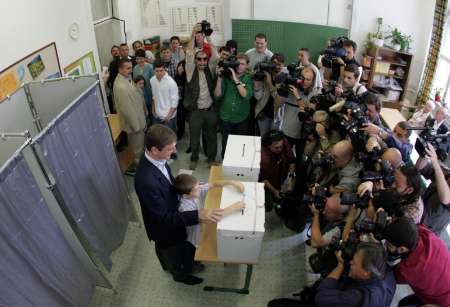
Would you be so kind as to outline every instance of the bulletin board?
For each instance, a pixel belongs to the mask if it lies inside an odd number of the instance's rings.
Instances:
[[[0,103],[9,95],[14,92],[24,83],[38,80],[58,78],[62,76],[56,45],[54,42],[53,42],[28,55],[0,72]]]
[[[86,75],[95,74],[97,71],[95,63],[93,51],[90,51],[84,55],[80,58],[67,66],[64,69],[64,75],[67,76],[75,76]]]

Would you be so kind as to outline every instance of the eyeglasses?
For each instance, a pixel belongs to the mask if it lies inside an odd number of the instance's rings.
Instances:
[[[206,61],[209,59],[206,57],[197,57],[196,60],[199,61]]]

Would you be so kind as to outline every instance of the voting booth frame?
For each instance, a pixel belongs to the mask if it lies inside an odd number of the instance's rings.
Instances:
[[[96,251],[93,245],[92,239],[87,237],[84,231],[81,231],[79,223],[69,209],[59,186],[55,182],[55,174],[50,170],[49,163],[45,160],[42,144],[36,141],[45,131],[46,126],[58,120],[65,121],[65,112],[89,94],[93,95],[97,105],[101,105],[100,116],[95,120],[102,121],[103,133],[107,130],[110,132],[103,135],[112,139],[111,131],[108,124],[106,115],[107,105],[101,91],[99,78],[97,74],[91,75],[68,77],[37,81],[24,84],[0,103],[0,142],[2,150],[0,152],[0,169],[4,168],[16,155],[22,155],[36,182],[42,194],[44,201],[60,229],[62,234],[91,277],[95,285],[116,291],[106,274],[111,270],[112,263],[104,260]],[[126,212],[131,212],[131,216],[123,218],[140,224],[136,212],[130,201],[128,189],[120,172],[114,180],[119,183],[122,191],[126,191],[124,197]],[[111,160],[116,160],[118,170],[120,170],[116,153],[109,148],[102,148],[103,153],[115,155]],[[114,248],[121,244],[121,240]],[[83,121],[78,124],[83,125]]]

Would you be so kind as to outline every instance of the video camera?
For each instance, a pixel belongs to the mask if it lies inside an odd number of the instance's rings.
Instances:
[[[206,20],[202,20],[200,23],[201,27],[201,32],[205,34],[207,36],[211,36],[211,35],[213,32],[213,30],[211,26],[211,23]]]
[[[368,193],[365,193],[361,198],[358,194],[346,191],[345,191],[341,193],[340,198],[340,204],[343,205],[350,206],[355,205],[356,208],[363,209],[367,208],[369,203],[370,197]]]
[[[256,81],[264,81],[266,76],[264,72],[268,72],[270,74],[275,70],[276,66],[274,63],[270,62],[259,62],[261,63],[257,63],[255,67],[255,72],[253,76],[253,79]]]
[[[283,97],[287,98],[289,95],[289,85],[293,85],[301,91],[304,91],[303,85],[304,83],[304,79],[301,75],[296,63],[292,63],[287,66],[289,73],[279,73],[275,79],[275,83],[279,85],[278,88],[278,94]]]
[[[226,60],[222,60],[217,63],[217,66],[223,69],[220,74],[222,77],[227,78],[231,78],[232,76],[232,72],[228,69],[231,68],[236,72],[237,68],[239,67],[240,63],[235,57],[232,57]]]
[[[344,36],[334,38],[329,41],[329,44],[327,48],[323,51],[323,55],[322,62],[323,66],[328,68],[332,68],[332,65],[335,60],[340,57],[342,58],[346,55],[346,51],[344,47],[344,42],[348,40],[348,38]]]
[[[408,130],[422,130],[419,136],[416,140],[415,144],[415,148],[421,158],[427,156],[425,148],[427,148],[427,143],[430,143],[434,148],[436,152],[437,156],[441,161],[445,161],[448,155],[448,151],[450,147],[450,142],[447,141],[450,139],[450,131],[445,134],[439,134],[441,135],[434,134],[434,128],[429,126],[422,128],[408,128]]]

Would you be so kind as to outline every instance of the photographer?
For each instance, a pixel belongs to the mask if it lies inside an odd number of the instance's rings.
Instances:
[[[432,179],[432,182],[425,191],[422,196],[424,204],[424,211],[422,221],[422,223],[432,230],[438,237],[446,227],[450,221],[450,199],[449,176],[446,177],[443,172],[435,150],[432,145],[428,144],[428,148],[426,148],[427,156],[426,158],[419,158],[416,164],[416,166],[427,179]]]
[[[248,122],[250,111],[250,99],[253,94],[253,82],[251,76],[247,71],[249,60],[245,54],[239,54],[235,57],[239,63],[239,65],[236,69],[228,68],[231,73],[230,77],[223,78],[223,68],[218,68],[218,77],[214,94],[220,106],[219,115],[222,122],[222,158],[224,155],[229,134],[242,135],[246,135],[248,130]]]
[[[386,241],[385,245],[387,249],[389,265],[393,266],[397,283],[402,284],[408,284],[415,293],[402,299],[397,306],[417,306],[427,304],[435,304],[441,306],[450,306],[450,254],[445,243],[423,225],[417,225],[410,219],[406,217],[402,217],[395,220],[385,228],[383,234]]]
[[[340,136],[337,131],[330,128],[329,120],[329,116],[327,112],[323,110],[319,110],[314,112],[313,116],[314,128],[314,132],[309,137],[307,143],[305,147],[304,155],[307,157],[311,157],[315,155],[318,151],[324,152],[329,150],[331,146],[338,142],[340,140]]]
[[[381,98],[377,95],[371,92],[367,92],[366,94],[362,96],[361,101],[361,103],[364,103],[366,107],[366,115],[371,123],[381,128],[383,128],[383,126],[380,115],[381,107],[382,106],[381,102]]]
[[[291,146],[284,136],[283,133],[277,130],[271,130],[264,135],[262,139],[261,157],[260,168],[259,181],[264,183],[265,193],[265,202],[266,212],[271,211],[274,203],[277,202],[279,203],[281,199],[281,195],[280,195],[283,183],[286,179],[295,180],[295,158],[293,154]]]
[[[397,124],[394,128],[394,132],[388,131],[372,123],[366,123],[364,128],[359,129],[369,134],[379,136],[386,144],[389,147],[397,148],[401,152],[403,161],[408,163],[413,147],[413,146],[410,142],[409,138],[411,134],[411,130],[409,130],[410,127],[406,121],[402,121]]]
[[[394,182],[391,189],[377,188],[378,192],[374,200],[374,204],[377,208],[381,207],[391,215],[395,215],[399,216],[404,215],[414,220],[416,224],[420,223],[423,213],[424,207],[422,199],[420,198],[421,192],[421,178],[419,173],[414,166],[403,166],[395,170],[394,175]],[[358,188],[358,194],[363,195],[367,192],[371,195],[374,188],[374,183],[369,181],[360,184]]]
[[[266,66],[273,64],[273,68],[270,72],[265,70],[259,64],[259,71],[265,74],[264,80],[260,81],[254,75],[254,96],[256,100],[255,111],[255,117],[257,121],[260,134],[262,136],[270,130],[274,128],[274,117],[275,115],[274,100],[280,98],[277,92],[277,89],[274,84],[274,78],[280,73],[288,72],[287,71],[284,65],[284,55],[280,53],[277,53],[272,56],[270,64],[268,62]]]
[[[322,78],[318,68],[314,64],[310,62],[310,52],[308,48],[300,48],[297,53],[298,65],[298,66],[301,70],[305,68],[309,68],[313,69],[314,72],[316,77],[315,79],[314,88],[322,88]]]
[[[358,83],[360,78],[360,74],[362,70],[360,69],[361,65],[357,62],[355,58],[355,54],[357,49],[357,45],[354,41],[350,40],[346,40],[343,44],[343,48],[345,49],[345,56],[343,57],[337,57],[335,67],[333,70],[335,69],[340,72],[340,78],[343,79],[344,75],[345,67],[350,65],[354,65],[358,67],[358,71],[359,73],[357,79]]]
[[[342,80],[342,84],[338,84],[335,89],[335,97],[339,97],[359,96],[368,90],[363,85],[358,82],[360,76],[360,72],[358,66],[354,64],[350,64],[343,67]]]
[[[348,276],[344,275],[345,267],[344,260],[339,256],[340,252],[337,253],[338,261],[337,267],[323,280],[319,284],[315,298],[315,302],[317,306],[322,307],[330,306],[334,307],[343,306],[343,307],[358,306],[370,307],[389,306],[393,298],[395,291],[395,281],[393,273],[387,268],[386,261],[386,254],[381,244],[361,242],[357,247],[356,252],[350,262],[350,266]]]
[[[302,70],[303,85],[299,87],[289,84],[288,86],[289,90],[289,94],[287,98],[281,98],[280,100],[276,100],[276,107],[280,109],[280,116],[281,121],[280,125],[280,129],[287,137],[292,146],[295,146],[296,158],[301,159],[306,140],[302,132],[302,123],[299,119],[299,113],[309,109],[314,108],[314,105],[310,103],[311,98],[318,94],[318,91],[314,89],[314,85],[315,75],[313,70],[309,68],[306,68]]]
[[[331,149],[332,168],[327,177],[323,179],[321,185],[327,185],[336,179],[337,179],[337,184],[329,188],[330,194],[339,193],[345,191],[355,191],[360,181],[359,174],[362,168],[362,164],[356,161],[353,155],[353,148],[351,142],[348,140],[342,140],[334,145]]]

